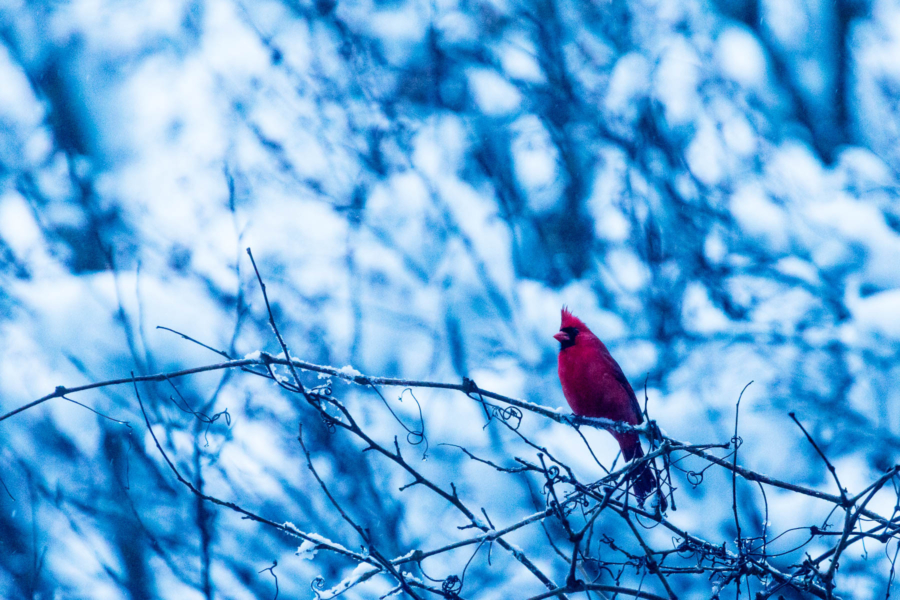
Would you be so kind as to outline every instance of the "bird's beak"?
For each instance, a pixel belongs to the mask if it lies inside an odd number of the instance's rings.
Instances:
[[[566,332],[560,331],[553,336],[558,342],[562,343],[566,342],[570,340],[569,336]]]

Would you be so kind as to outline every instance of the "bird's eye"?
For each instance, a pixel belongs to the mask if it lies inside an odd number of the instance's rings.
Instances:
[[[579,332],[577,328],[573,327],[569,326],[571,327],[566,327],[561,330],[566,333],[570,338],[570,339],[574,339],[577,335]]]

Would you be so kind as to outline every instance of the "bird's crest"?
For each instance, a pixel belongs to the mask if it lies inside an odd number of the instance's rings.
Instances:
[[[561,329],[568,327],[575,327],[582,331],[589,330],[583,322],[577,317],[572,314],[565,304],[561,311]]]

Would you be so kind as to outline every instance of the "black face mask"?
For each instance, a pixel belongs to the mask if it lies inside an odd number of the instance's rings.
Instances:
[[[576,337],[580,331],[575,327],[565,327],[560,330],[568,335],[568,339],[561,342],[560,350],[563,350],[572,346],[574,346]]]

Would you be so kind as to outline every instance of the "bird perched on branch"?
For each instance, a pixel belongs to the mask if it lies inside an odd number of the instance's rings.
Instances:
[[[558,373],[564,394],[573,412],[580,416],[605,418],[637,426],[643,422],[643,416],[634,392],[620,367],[601,340],[578,318],[574,315],[564,306],[561,312],[561,328],[553,337],[561,344],[558,358]],[[635,494],[642,505],[646,498],[659,489],[658,480],[647,462],[636,468],[631,476]],[[617,441],[626,460],[635,460],[644,457],[638,434],[610,431]],[[660,490],[657,496],[661,511],[665,511],[667,507],[664,493]]]

